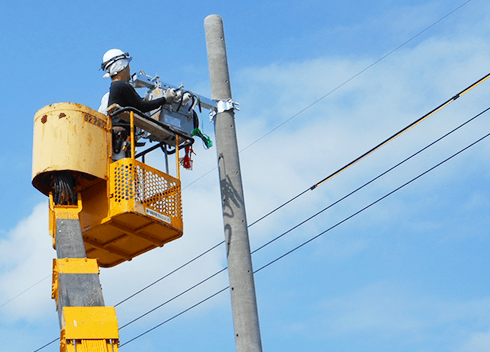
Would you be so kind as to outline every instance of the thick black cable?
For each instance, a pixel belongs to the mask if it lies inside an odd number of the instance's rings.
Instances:
[[[457,152],[431,168],[422,173],[390,192],[356,212],[317,235],[306,241],[280,256],[256,270],[253,272],[255,274],[277,262],[325,234],[370,208],[418,179],[427,174],[468,149],[490,136],[490,133]],[[229,288],[229,286],[222,289],[217,292],[167,320],[155,326],[150,329],[126,342],[119,347],[121,347],[139,338],[192,309],[223,292]],[[487,112],[490,108],[485,110]]]
[[[457,94],[446,101],[426,114],[402,129],[374,147],[357,158],[336,171],[319,182],[311,187],[313,189],[345,170],[366,157],[372,153],[396,138],[435,113],[451,103],[490,77],[490,73],[489,73]]]

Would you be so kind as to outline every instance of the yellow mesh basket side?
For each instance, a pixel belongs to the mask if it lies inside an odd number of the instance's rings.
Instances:
[[[118,161],[111,164],[111,185],[110,189],[111,195],[111,211],[112,215],[126,211],[137,211],[138,206],[143,206],[164,215],[181,222],[182,218],[181,191],[180,181],[175,178],[139,161],[127,158]]]

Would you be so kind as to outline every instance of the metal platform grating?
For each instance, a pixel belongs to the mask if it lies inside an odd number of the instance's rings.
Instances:
[[[133,179],[133,174],[131,164],[118,164],[114,169],[114,183],[115,187],[114,196],[114,200],[117,202],[128,201],[133,198],[134,194]]]
[[[145,164],[143,164],[134,166],[134,173],[136,193],[136,201],[138,201],[154,210],[172,217],[181,217],[181,210],[180,206],[181,202],[180,191],[180,186],[176,179],[171,180],[167,175],[156,170],[149,170]]]
[[[182,218],[180,183],[178,180],[143,163],[129,159],[123,159],[115,163],[113,171],[114,189],[113,196],[115,202],[135,201],[142,204],[146,207],[173,218]]]

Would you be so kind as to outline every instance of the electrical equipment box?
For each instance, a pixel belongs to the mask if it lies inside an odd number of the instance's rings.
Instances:
[[[191,136],[193,131],[199,127],[199,119],[194,109],[198,104],[201,108],[201,104],[207,108],[214,107],[215,103],[209,101],[205,98],[191,94],[192,100],[186,104],[165,104],[162,108],[150,112],[148,115],[159,122],[169,126],[173,129],[181,133]],[[135,88],[147,88],[145,99],[152,100],[162,97],[167,89],[176,88],[159,81],[159,76],[151,77],[141,72],[133,75],[131,83]],[[185,94],[185,91],[181,93]]]
[[[159,122],[172,127],[180,132],[185,133],[191,136],[194,129],[199,127],[199,123],[196,116],[194,116],[195,112],[187,106],[169,105],[171,106],[166,106],[162,109],[153,111],[150,115],[153,114]],[[161,98],[164,94],[165,90],[160,88],[154,88],[156,89],[149,90],[147,94],[150,100]]]

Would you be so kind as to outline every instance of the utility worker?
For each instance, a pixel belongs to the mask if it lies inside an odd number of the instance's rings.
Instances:
[[[132,59],[129,54],[117,49],[110,49],[104,54],[101,69],[105,71],[104,78],[111,77],[112,81],[110,91],[102,99],[99,112],[107,113],[107,108],[113,104],[117,104],[122,107],[133,107],[143,112],[148,112],[156,109],[165,104],[170,104],[181,99],[181,94],[172,89],[167,89],[163,97],[152,100],[145,100],[137,93],[135,89],[129,82],[131,78],[130,68],[129,64]],[[114,154],[113,159],[116,160],[126,157],[123,146],[127,138],[129,131],[129,124],[119,118],[115,118],[112,123],[113,127],[113,150]]]

